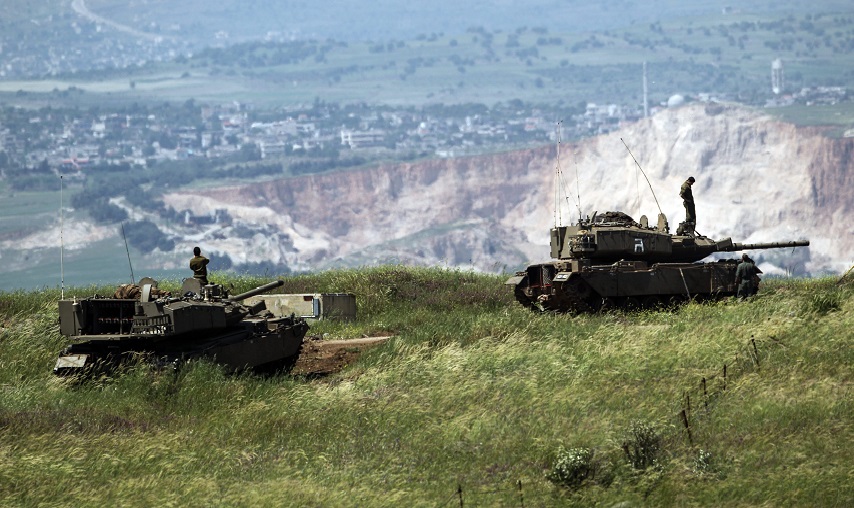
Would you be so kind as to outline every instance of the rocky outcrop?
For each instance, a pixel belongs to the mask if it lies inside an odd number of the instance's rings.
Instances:
[[[288,253],[263,252],[246,245],[245,250],[278,262],[284,262],[296,269],[313,269],[334,266],[355,266],[394,262],[472,267],[493,270],[522,263],[526,257],[519,253],[519,232],[502,224],[528,198],[550,187],[550,172],[543,169],[554,163],[554,148],[546,147],[487,156],[451,159],[441,159],[405,164],[384,164],[361,170],[296,178],[203,191],[174,193],[165,197],[166,204],[178,209],[188,208],[199,214],[206,214],[217,208],[227,208],[234,220],[258,223],[273,223],[293,241],[295,251]],[[211,243],[209,250],[223,250],[220,243]]]
[[[727,237],[746,242],[810,238],[812,247],[796,251],[755,253],[766,273],[843,272],[853,263],[854,228],[851,224],[854,138],[832,139],[816,128],[800,128],[779,122],[761,112],[735,106],[695,104],[662,112],[609,134],[561,146],[559,161],[554,146],[473,157],[378,165],[364,169],[214,189],[174,192],[164,197],[167,205],[201,214],[225,207],[236,222],[275,229],[287,242],[270,241],[269,236],[234,239],[208,231],[196,239],[205,250],[227,252],[235,261],[274,261],[302,270],[396,262],[472,268],[485,271],[511,271],[529,262],[548,259],[548,231],[556,223],[570,223],[595,211],[622,210],[636,218],[645,213],[653,223],[659,211],[666,214],[674,231],[684,212],[677,191],[687,176],[694,176],[699,232],[715,238]]]

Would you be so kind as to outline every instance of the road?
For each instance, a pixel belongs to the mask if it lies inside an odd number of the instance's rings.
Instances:
[[[124,33],[156,42],[163,41],[166,37],[158,34],[153,34],[138,30],[132,27],[115,22],[98,15],[89,10],[85,3],[85,0],[72,0],[71,6],[77,14],[88,19],[93,22],[108,26],[119,31]]]

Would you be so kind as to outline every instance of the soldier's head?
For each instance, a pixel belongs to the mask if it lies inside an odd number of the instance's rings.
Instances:
[[[687,181],[689,184],[693,184],[695,181],[694,177],[692,176],[690,176],[687,180]]]
[[[196,246],[195,248],[194,246],[193,252],[195,256],[200,256],[201,252],[200,247]]]
[[[744,261],[746,262],[750,260],[749,256],[746,253],[742,255],[742,261]]]

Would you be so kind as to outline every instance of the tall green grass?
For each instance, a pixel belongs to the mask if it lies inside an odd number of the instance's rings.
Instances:
[[[767,281],[756,299],[687,305],[674,312],[577,316],[530,313],[516,304],[501,277],[446,270],[389,266],[288,277],[283,292],[349,292],[358,296],[358,320],[351,324],[320,322],[308,333],[343,338],[383,334],[395,336],[338,374],[318,379],[225,375],[216,365],[200,362],[176,372],[160,372],[139,364],[116,376],[76,384],[52,376],[51,367],[64,342],[58,331],[55,307],[59,292],[0,293],[0,506],[54,506],[458,506],[558,506],[840,506],[851,505],[854,495],[850,480],[852,458],[851,333],[854,310],[851,285],[837,286],[834,279]],[[582,467],[585,459],[596,467],[596,474],[570,483],[557,482],[556,468]],[[268,280],[215,274],[238,292],[250,289]],[[81,288],[79,294],[108,293],[110,288]],[[567,450],[590,450],[566,460]],[[630,460],[644,452],[650,461]]]

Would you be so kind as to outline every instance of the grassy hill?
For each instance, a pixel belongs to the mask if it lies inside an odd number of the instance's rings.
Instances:
[[[463,272],[392,267],[328,272],[287,279],[284,292],[352,292],[358,296],[359,318],[355,324],[318,323],[309,332],[336,339],[390,333],[397,336],[337,374],[322,378],[227,376],[212,364],[196,363],[175,373],[155,372],[141,365],[113,378],[77,384],[51,376],[51,366],[62,344],[55,313],[58,291],[0,293],[0,505],[107,506],[460,506],[713,506],[850,506],[852,502],[852,365],[851,330],[854,325],[854,287],[831,279],[766,281],[758,298],[742,303],[691,304],[673,312],[579,316],[532,314],[516,305],[501,278]],[[256,286],[257,278],[226,279],[238,291]],[[82,296],[113,289],[88,287],[65,292]]]

